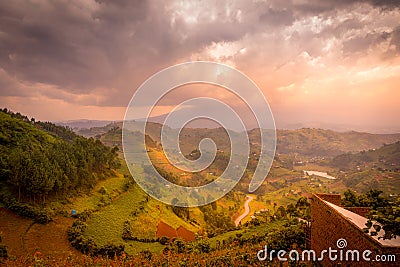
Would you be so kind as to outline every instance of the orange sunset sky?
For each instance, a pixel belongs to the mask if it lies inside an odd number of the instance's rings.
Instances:
[[[278,128],[295,127],[315,127],[376,132],[400,132],[400,1],[392,0],[357,1],[353,0],[193,1],[59,1],[34,0],[28,1],[0,1],[0,106],[23,113],[40,120],[62,121],[78,119],[122,120],[127,105],[135,90],[150,76],[168,66],[189,61],[203,60],[223,63],[236,68],[252,79],[263,92],[271,107]],[[207,96],[218,97],[233,106],[241,106],[234,97],[220,88],[197,85],[166,96],[152,115],[164,114],[183,100],[195,96]]]

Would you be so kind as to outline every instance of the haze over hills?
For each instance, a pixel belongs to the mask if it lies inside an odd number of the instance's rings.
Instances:
[[[382,125],[380,128],[373,125],[355,124],[332,123],[315,121],[309,122],[288,123],[284,122],[276,121],[276,128],[283,130],[295,130],[305,128],[313,128],[336,131],[337,132],[347,132],[352,131],[379,134],[383,134],[400,133],[400,128],[392,125]],[[87,119],[78,119],[74,120],[54,122],[56,125],[67,126],[77,130],[82,129],[89,129],[95,127],[102,127],[112,123],[123,122],[121,121],[93,120]],[[188,128],[207,128],[211,129],[220,127],[220,125],[210,120],[204,119],[196,119],[185,126]],[[150,117],[148,121],[155,123],[163,124],[167,115],[163,115]],[[250,125],[249,129],[258,128],[257,125]],[[136,121],[144,121],[144,119],[140,119]]]
[[[320,122],[316,121],[314,122],[292,123],[277,123],[277,129],[285,129],[292,130],[304,128],[316,128],[330,130],[340,132],[345,132],[352,131],[372,133],[381,134],[400,133],[400,128],[392,125],[382,125],[378,128],[376,125],[360,124],[352,124],[336,123]]]
[[[304,128],[303,129],[293,130],[278,130],[277,133],[278,138],[277,151],[284,154],[291,153],[297,153],[303,156],[333,156],[349,152],[353,152],[375,148],[379,148],[384,144],[388,144],[400,140],[400,134],[373,134],[353,131],[349,132],[337,132],[329,130]]]
[[[300,155],[302,157],[331,157],[346,153],[379,148],[385,144],[393,143],[400,140],[400,134],[376,134],[357,132],[353,131],[349,132],[337,132],[330,130],[304,128],[295,130],[277,130],[277,154],[288,154],[292,153]],[[189,153],[193,150],[197,149],[198,144],[203,138],[208,137],[214,140],[219,148],[226,151],[230,151],[230,145],[227,133],[223,128],[216,128],[212,129],[206,128],[184,128],[181,133],[180,137],[183,153]],[[111,144],[117,144],[121,145],[121,132],[122,122],[116,122],[103,127],[94,127],[90,129],[78,129],[77,133],[87,137],[101,136],[101,141]],[[155,141],[160,142],[160,133],[163,125],[156,123],[148,123],[146,133]],[[259,150],[260,146],[260,134],[259,129],[248,130],[249,138],[253,150]],[[168,126],[166,129],[172,130]],[[113,128],[114,130],[109,133]]]
[[[205,251],[221,251],[220,243],[231,244],[240,242],[253,245],[254,235],[265,236],[268,228],[277,223],[281,226],[273,229],[274,235],[268,235],[268,241],[279,231],[292,231],[293,227],[297,228],[296,241],[290,239],[288,245],[303,244],[304,231],[296,218],[307,215],[307,207],[298,207],[299,199],[312,192],[342,193],[349,188],[361,193],[374,189],[383,189],[386,195],[400,195],[399,153],[400,134],[373,134],[354,132],[343,133],[318,129],[278,130],[277,153],[265,181],[252,195],[251,208],[241,226],[234,227],[235,218],[240,218],[242,203],[248,195],[249,184],[260,158],[258,153],[260,132],[257,128],[248,132],[251,148],[244,174],[232,191],[217,201],[205,206],[189,208],[171,207],[148,196],[139,186],[132,177],[146,177],[149,186],[154,185],[154,176],[149,167],[135,154],[133,162],[125,162],[115,145],[121,147],[122,122],[111,123],[105,126],[74,130],[95,138],[86,138],[77,135],[67,128],[41,122],[17,113],[3,111],[0,115],[1,130],[0,146],[3,150],[0,171],[4,174],[0,180],[0,200],[5,207],[21,215],[34,218],[35,222],[48,223],[40,226],[0,208],[0,232],[6,233],[4,239],[10,247],[10,255],[18,255],[15,251],[21,247],[21,239],[30,253],[38,248],[45,253],[65,251],[74,247],[79,251],[93,255],[111,255],[125,253],[132,256],[149,250],[156,255],[170,248],[165,228],[183,229],[192,236],[196,235],[200,238],[193,243],[185,240],[184,246],[204,244]],[[148,123],[145,150],[157,172],[170,182],[186,186],[201,186],[217,179],[226,168],[230,158],[228,133],[222,128],[186,128],[182,130],[180,137],[182,151],[189,160],[201,157],[196,145],[205,137],[213,139],[218,147],[216,158],[210,166],[203,170],[195,173],[184,171],[171,165],[165,155],[164,146],[160,145],[160,132],[163,126],[158,123]],[[62,239],[54,237],[54,243],[60,243],[56,249],[46,241],[32,244],[27,241],[37,242],[38,238],[51,236],[55,231],[63,234]],[[175,200],[168,187],[150,188],[153,193],[164,194]],[[304,170],[315,170],[328,172],[333,178],[304,174]],[[141,140],[142,134],[134,130],[127,133],[131,141]],[[202,204],[209,197],[198,192],[192,196]],[[132,126],[142,127],[143,122],[128,122]],[[336,155],[344,152],[358,152],[351,154]],[[18,188],[23,185],[20,198]],[[286,236],[276,238],[280,240],[287,240]],[[177,131],[166,126],[166,131]],[[349,166],[342,167],[343,160]],[[298,164],[300,159],[304,159],[302,164]],[[292,226],[288,226],[287,222],[293,222]],[[12,235],[19,236],[15,241]],[[73,215],[71,209],[78,214]]]
[[[400,141],[392,144],[388,144],[381,147],[377,149],[371,149],[367,151],[364,150],[360,152],[351,154],[351,153],[339,155],[332,159],[331,163],[333,167],[339,168],[344,170],[348,170],[354,168],[366,167],[383,169],[390,170],[400,170]]]
[[[53,122],[57,125],[63,126],[67,126],[73,129],[91,128],[94,127],[102,127],[107,125],[113,122],[114,121],[99,120],[79,119],[75,120],[71,120],[59,122]]]

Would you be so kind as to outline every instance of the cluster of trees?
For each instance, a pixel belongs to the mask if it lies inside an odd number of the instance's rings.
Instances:
[[[2,108],[4,109],[0,109],[0,112],[2,112],[6,114],[8,114],[13,118],[15,118],[28,123],[35,123],[35,119],[33,118],[29,119],[27,116],[22,114],[18,112],[15,113],[10,110],[6,109],[8,108]]]
[[[54,212],[50,209],[38,207],[38,206],[20,202],[18,201],[13,197],[5,194],[1,194],[0,197],[0,202],[2,203],[10,210],[21,216],[33,219],[33,221],[37,223],[46,224],[53,220],[54,214]]]
[[[297,221],[301,218],[304,222],[310,220],[310,204],[306,197],[300,197],[295,204],[291,203],[285,207],[281,205],[278,207],[276,203],[273,204],[273,211],[269,210],[263,211],[258,213],[254,215],[255,217],[250,221],[246,222],[245,226],[254,225],[256,226],[262,223],[267,223],[275,221]]]
[[[342,201],[343,206],[350,207],[371,207],[375,209],[379,207],[387,206],[389,202],[389,199],[383,196],[382,195],[383,191],[375,189],[371,190],[370,190],[364,194],[358,194],[352,190],[350,189],[349,189],[344,192],[344,197]]]
[[[371,211],[367,216],[369,219],[366,229],[370,229],[372,225],[376,229],[370,234],[376,234],[381,228],[381,226],[377,224],[375,226],[374,222],[379,222],[382,226],[382,228],[385,232],[383,238],[388,239],[395,238],[396,236],[400,236],[400,198],[382,196],[383,191],[375,189],[369,191],[364,194],[357,194],[350,189],[349,189],[344,192],[344,199],[342,199],[342,203],[344,206],[367,207],[371,207]]]
[[[184,220],[188,221],[190,218],[190,213],[189,208],[185,207],[183,207],[175,206],[176,203],[178,203],[178,199],[176,198],[175,197],[172,201],[172,205],[171,208],[172,210],[176,215]]]
[[[218,211],[216,202],[211,203],[207,205],[201,206],[199,208],[202,212],[204,216],[204,221],[206,222],[207,226],[207,232],[209,237],[212,237],[218,234],[235,229],[235,227],[234,222],[233,222],[229,213],[224,211]]]
[[[22,198],[35,201],[39,200],[45,201],[48,196],[69,194],[73,190],[92,188],[98,179],[110,174],[120,164],[117,153],[118,147],[110,148],[102,144],[99,140],[89,139],[76,135],[66,128],[49,123],[37,122],[33,119],[29,120],[25,116],[19,115],[3,109],[0,113],[0,183],[9,185],[18,195],[18,201]]]
[[[45,130],[47,132],[57,136],[64,140],[69,141],[73,141],[77,136],[72,130],[70,127],[66,126],[62,127],[58,126],[53,123],[49,122],[43,122],[39,121],[34,123],[34,124],[37,128]]]

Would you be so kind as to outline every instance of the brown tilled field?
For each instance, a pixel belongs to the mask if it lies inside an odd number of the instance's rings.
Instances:
[[[72,225],[72,219],[68,218],[60,217],[55,218],[55,220],[45,225],[33,223],[32,219],[23,218],[4,208],[0,208],[0,232],[2,236],[2,243],[7,246],[9,256],[14,256],[33,255],[35,252],[39,252],[43,255],[63,256],[65,255],[74,254],[78,255],[81,253],[71,247],[67,237],[67,230],[68,226]]]

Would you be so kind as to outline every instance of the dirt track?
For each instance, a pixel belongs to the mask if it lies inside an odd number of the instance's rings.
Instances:
[[[250,212],[250,210],[249,203],[255,198],[249,195],[247,195],[246,198],[246,200],[244,204],[245,211],[237,218],[236,218],[234,222],[236,226],[238,226],[241,220],[245,218]]]
[[[51,255],[58,256],[81,253],[71,247],[67,237],[67,230],[68,226],[72,225],[72,219],[68,218],[60,217],[55,218],[55,220],[46,225],[38,224],[33,224],[31,219],[23,218],[4,208],[0,208],[0,232],[2,236],[2,243],[6,245],[10,256],[15,256],[32,255],[37,251],[44,255]]]

